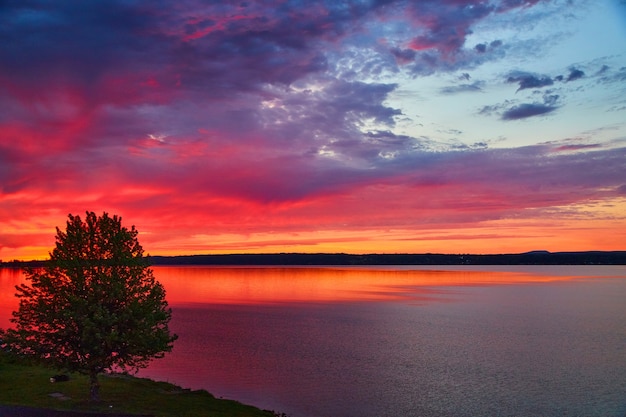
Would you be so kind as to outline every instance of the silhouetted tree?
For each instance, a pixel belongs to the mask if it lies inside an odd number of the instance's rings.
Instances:
[[[161,357],[172,349],[176,335],[171,335],[168,327],[171,311],[165,299],[165,289],[155,279],[143,256],[143,250],[137,239],[137,231],[133,225],[130,230],[122,226],[120,216],[111,217],[106,213],[99,217],[94,212],[87,212],[84,223],[79,216],[69,215],[66,231],[56,230],[56,246],[50,255],[50,261],[42,268],[26,268],[26,279],[31,283],[17,286],[17,296],[21,301],[11,320],[16,326],[1,335],[3,345],[12,351],[62,370],[81,373],[90,376],[90,400],[100,401],[98,375],[106,370],[135,371],[146,366],[151,359]]]

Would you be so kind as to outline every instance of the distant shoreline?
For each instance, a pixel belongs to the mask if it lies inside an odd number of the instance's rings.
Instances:
[[[298,253],[258,254],[193,255],[185,256],[153,256],[148,258],[152,265],[293,265],[442,265],[626,265],[626,251],[600,252],[559,252],[536,251],[520,254],[494,254],[486,255],[464,254],[355,254],[331,253],[308,254]]]
[[[324,265],[626,265],[626,251],[549,252],[545,251],[534,251],[518,254],[435,254],[431,253],[419,254],[357,254],[335,253],[287,253],[265,254],[224,254],[202,255],[158,256],[146,256],[147,261],[153,266],[168,265],[220,265],[227,266],[250,265],[276,266],[287,265],[319,266]],[[0,267],[39,267],[45,265],[45,261],[12,261],[8,262],[0,262]]]

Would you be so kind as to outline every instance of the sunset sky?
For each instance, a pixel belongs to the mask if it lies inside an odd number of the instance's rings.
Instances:
[[[155,255],[261,252],[373,252],[506,253],[536,250],[626,250],[626,2],[622,0],[523,0],[199,1],[8,1],[0,3],[0,256],[1,260],[46,258],[54,244],[55,226],[64,228],[68,213],[84,215],[86,210],[121,215],[126,226],[136,225],[145,252]]]

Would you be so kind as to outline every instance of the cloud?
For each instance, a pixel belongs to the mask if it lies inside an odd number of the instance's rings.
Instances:
[[[581,70],[575,68],[571,68],[570,71],[570,72],[566,80],[568,82],[576,80],[581,78],[584,77],[585,73]]]
[[[569,73],[567,77],[560,75],[553,77],[545,75],[541,75],[520,71],[514,71],[510,73],[506,79],[507,83],[515,83],[519,85],[517,92],[527,89],[537,89],[554,85],[555,82],[569,82],[577,80],[584,77],[585,73],[581,70],[573,67],[569,69]],[[603,67],[602,72],[607,71]]]
[[[507,83],[517,83],[519,86],[518,91],[531,88],[540,88],[553,85],[554,83],[551,77],[538,75],[529,73],[519,72],[516,71],[511,73],[507,78]]]
[[[537,103],[525,103],[512,107],[505,111],[502,115],[502,120],[508,120],[506,121],[523,119],[531,117],[550,113],[557,109],[556,107],[548,105]]]
[[[397,64],[413,75],[427,75],[440,71],[454,71],[474,68],[482,63],[503,58],[506,50],[502,39],[494,39],[469,46],[465,43],[472,36],[474,26],[489,18],[520,8],[529,8],[538,1],[518,2],[502,2],[490,3],[478,0],[441,2],[432,0],[420,2],[406,2],[406,15],[411,19],[401,33],[418,33],[410,39],[391,37],[386,41],[390,46],[388,50]]]
[[[478,114],[486,116],[499,115],[502,120],[507,121],[525,119],[531,117],[538,116],[551,113],[560,107],[559,102],[561,96],[554,94],[550,94],[550,92],[543,93],[543,102],[538,102],[517,104],[518,101],[507,100],[499,104],[483,106],[479,111]]]
[[[597,75],[600,76],[600,82],[604,84],[616,84],[623,85],[624,82],[626,82],[626,67],[622,67],[616,70],[612,70],[609,66],[603,64],[603,67],[598,71]]]
[[[602,148],[602,144],[564,144],[555,148],[555,151],[564,152],[573,152],[587,150],[597,149]]]
[[[474,51],[480,54],[483,54],[495,51],[503,45],[503,42],[500,40],[495,40],[489,43],[480,43],[475,45],[474,47]]]
[[[0,9],[0,208],[0,246],[26,245],[16,237],[32,228],[37,239],[65,219],[68,212],[82,213],[86,207],[117,212],[146,226],[150,242],[184,239],[195,234],[311,231],[430,224],[462,223],[499,218],[526,209],[580,201],[623,184],[621,147],[612,154],[601,147],[534,147],[502,151],[488,148],[489,137],[470,137],[468,144],[434,139],[426,119],[410,133],[397,128],[397,120],[409,117],[396,101],[407,78],[448,73],[449,85],[433,84],[430,93],[449,95],[477,92],[488,99],[486,82],[470,76],[478,65],[503,58],[512,49],[497,33],[473,34],[481,24],[513,10],[528,10],[538,1],[424,0],[317,2],[302,6],[300,2],[200,2],[193,0],[170,2],[51,2],[31,0],[4,4]],[[546,88],[559,80],[548,75],[517,71],[506,75],[519,90],[542,90],[482,108],[481,113],[510,121],[550,114],[561,106],[563,92]],[[622,85],[626,69],[609,65],[595,74],[591,66],[575,65],[557,87],[564,89],[587,74],[599,83]],[[466,135],[465,126],[446,126],[445,135]],[[594,180],[582,176],[595,170]]]
[[[398,63],[402,64],[406,64],[412,62],[415,58],[417,56],[417,52],[415,50],[407,48],[408,49],[403,49],[396,47],[390,49],[391,54],[397,59]]]
[[[250,231],[261,231],[269,227],[275,230],[289,230],[290,225],[295,224],[303,230],[327,230],[347,221],[355,228],[365,227],[373,221],[381,227],[403,227],[426,218],[439,222],[465,222],[495,218],[527,208],[551,207],[602,195],[613,195],[610,189],[622,185],[624,149],[581,149],[577,153],[557,151],[554,144],[514,149],[488,149],[459,152],[427,152],[419,148],[407,148],[411,139],[383,132],[370,134],[369,139],[381,146],[405,147],[393,164],[382,157],[367,167],[342,163],[322,157],[278,158],[262,161],[254,159],[229,160],[224,166],[195,165],[196,176],[179,176],[175,168],[166,175],[143,179],[139,182],[156,193],[136,193],[118,197],[113,203],[137,213],[143,205],[153,216],[175,215],[178,210],[187,214],[179,222],[197,220],[188,227],[195,232],[205,231],[203,224],[211,224],[210,228],[234,232],[243,226]],[[181,187],[183,191],[172,194],[166,190]],[[472,189],[472,198],[467,193],[467,189]]]
[[[483,91],[483,87],[485,83],[482,81],[476,81],[472,83],[467,83],[451,86],[442,87],[439,91],[443,94],[450,94],[448,95],[467,92],[479,92]]]
[[[498,9],[479,0],[464,3],[428,0],[417,4],[405,1],[375,2],[320,3],[313,7],[302,8],[288,2],[276,7],[261,2],[223,3],[198,6],[193,0],[162,4],[157,8],[148,3],[112,1],[106,5],[33,2],[3,8],[0,34],[5,41],[0,49],[0,73],[11,78],[9,93],[16,101],[8,104],[13,112],[26,112],[23,102],[57,103],[57,96],[65,95],[71,111],[90,113],[109,106],[121,107],[151,105],[165,105],[191,94],[202,94],[214,99],[227,100],[266,94],[267,85],[288,85],[316,75],[335,73],[342,54],[335,54],[338,45],[355,47],[373,42],[380,32],[390,48],[357,48],[363,55],[355,55],[349,65],[353,71],[374,76],[404,65],[413,73],[423,73],[466,66],[471,67],[488,59],[501,45],[501,40],[482,44],[474,50],[463,48],[471,26],[489,15],[517,7],[527,7],[530,3],[504,3]],[[383,32],[379,22],[393,20],[398,28],[398,32]],[[409,31],[421,33],[408,38]],[[349,70],[337,74],[348,77]]]

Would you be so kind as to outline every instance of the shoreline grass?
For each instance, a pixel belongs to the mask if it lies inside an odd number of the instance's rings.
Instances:
[[[87,376],[70,374],[70,380],[66,382],[51,383],[49,378],[58,372],[43,366],[25,364],[0,353],[0,404],[4,405],[25,406],[58,410],[107,413],[148,415],[159,417],[273,417],[276,413],[240,403],[236,401],[216,398],[205,390],[188,390],[169,383],[119,374],[104,374],[100,376],[101,393],[102,401],[95,403],[89,401],[89,385]]]

